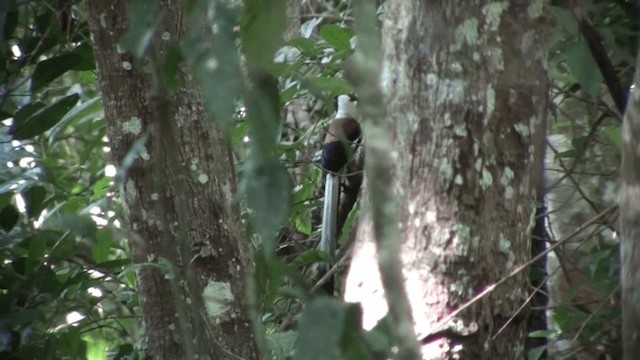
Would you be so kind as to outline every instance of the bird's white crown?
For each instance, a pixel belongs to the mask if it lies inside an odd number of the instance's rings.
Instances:
[[[337,98],[337,109],[336,118],[356,118],[356,112],[357,100],[353,99],[350,95],[339,95]]]

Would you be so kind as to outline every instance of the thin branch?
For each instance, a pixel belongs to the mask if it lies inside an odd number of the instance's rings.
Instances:
[[[498,287],[503,284],[511,278],[517,275],[521,272],[527,269],[533,264],[541,258],[547,255],[550,251],[554,251],[558,247],[574,237],[590,226],[609,216],[617,210],[618,206],[611,206],[582,225],[573,232],[549,247],[546,250],[514,270],[509,274],[492,284],[488,285],[485,289],[445,317],[430,329],[429,333],[419,339],[423,344],[425,338],[429,338],[442,332],[442,328],[462,312],[492,292]]]
[[[603,39],[597,30],[593,25],[589,19],[585,8],[580,0],[572,0],[569,7],[578,24],[579,28],[602,75],[612,98],[614,101],[620,114],[624,113],[627,100],[627,96],[618,77],[617,73],[611,61],[603,44]]]

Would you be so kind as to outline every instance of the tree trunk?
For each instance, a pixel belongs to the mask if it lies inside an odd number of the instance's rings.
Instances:
[[[139,61],[117,47],[128,26],[126,1],[86,1],[85,5],[93,39],[113,161],[120,166],[127,163],[131,152],[135,156],[122,179],[123,200],[128,218],[129,241],[134,261],[138,268],[139,292],[147,340],[146,357],[153,359],[183,359],[198,355],[202,358],[221,359],[243,358],[258,359],[258,352],[244,298],[248,260],[242,236],[242,226],[238,205],[234,200],[235,182],[230,149],[220,132],[206,114],[200,94],[190,76],[181,72],[181,84],[170,97],[155,99],[150,96],[153,83],[149,57]],[[181,1],[165,1],[162,5],[164,19],[163,38],[178,39],[185,31],[186,21],[181,21]],[[136,141],[163,129],[172,129],[141,143]]]
[[[531,228],[534,224],[535,188],[541,169],[543,113],[546,97],[545,60],[542,11],[544,2],[513,1],[496,3],[485,1],[465,3],[398,0],[387,2],[382,34],[382,84],[394,146],[392,152],[396,165],[391,185],[395,192],[400,220],[402,256],[406,289],[411,303],[416,332],[423,343],[423,359],[469,358],[508,359],[523,358],[527,312],[521,308],[529,294],[528,271],[521,271],[442,325],[437,326],[446,316],[529,260]],[[345,299],[363,304],[365,327],[370,328],[387,313],[387,306],[377,273],[371,223],[366,212],[358,232],[354,256],[347,280]]]
[[[623,136],[622,163],[621,169],[622,175],[622,187],[620,193],[621,246],[621,263],[623,340],[624,360],[636,359],[640,353],[640,270],[640,164],[640,70],[640,52],[636,62],[636,72],[633,86],[629,96],[625,113],[622,132]]]

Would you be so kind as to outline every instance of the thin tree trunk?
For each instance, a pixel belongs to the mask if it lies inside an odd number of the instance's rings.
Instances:
[[[182,83],[170,97],[161,94],[167,90],[157,80],[160,74],[154,70],[154,59],[136,60],[129,52],[122,52],[118,45],[128,26],[126,1],[90,1],[85,2],[93,40],[113,160],[118,165],[126,164],[131,154],[135,155],[122,180],[123,200],[128,219],[129,241],[134,261],[138,268],[139,291],[147,340],[146,356],[153,359],[184,359],[198,354],[200,358],[225,359],[258,359],[258,352],[244,299],[247,267],[249,263],[242,239],[242,228],[238,205],[234,200],[235,182],[229,147],[220,132],[206,114],[200,94],[190,76],[181,73]],[[164,18],[163,38],[178,39],[185,30],[179,1],[166,1],[161,4]],[[140,142],[149,133],[149,141]],[[156,97],[149,96],[153,88]]]

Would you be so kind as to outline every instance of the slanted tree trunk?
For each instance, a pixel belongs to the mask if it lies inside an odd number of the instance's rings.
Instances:
[[[640,353],[640,146],[640,52],[636,62],[636,72],[633,86],[629,96],[625,113],[622,132],[623,136],[622,163],[621,169],[622,177],[622,187],[620,193],[621,246],[621,262],[623,341],[624,360],[636,359]]]
[[[85,3],[94,44],[94,50],[108,127],[108,135],[114,162],[119,165],[125,164],[129,153],[137,154],[126,171],[122,182],[123,200],[127,215],[130,245],[134,261],[138,268],[139,291],[147,340],[146,356],[150,359],[183,359],[195,357],[217,359],[258,359],[258,352],[244,298],[247,268],[248,264],[238,205],[234,200],[235,182],[229,147],[214,123],[206,114],[200,94],[190,76],[181,73],[181,84],[170,97],[157,95],[163,91],[153,79],[154,67],[150,59],[136,60],[130,53],[122,51],[118,45],[128,26],[126,1],[90,1]],[[186,31],[187,21],[181,21],[181,1],[163,1],[162,10],[164,18],[163,38],[177,39]],[[147,134],[151,134],[148,141],[135,143]],[[163,45],[156,42],[153,47],[160,50]],[[149,96],[153,88],[156,97]]]
[[[521,271],[442,325],[436,327],[446,316],[530,259],[530,235],[534,220],[536,182],[541,170],[542,128],[546,91],[542,8],[543,2],[514,1],[506,2],[447,2],[408,0],[387,1],[382,33],[382,89],[386,97],[388,124],[393,141],[392,155],[397,162],[389,186],[394,189],[400,220],[400,238],[405,284],[411,303],[416,332],[423,343],[423,359],[523,359],[527,309],[520,309],[529,295],[528,270]],[[366,211],[358,232],[352,265],[347,279],[345,299],[363,304],[365,327],[371,328],[388,310],[377,272],[371,222]]]

